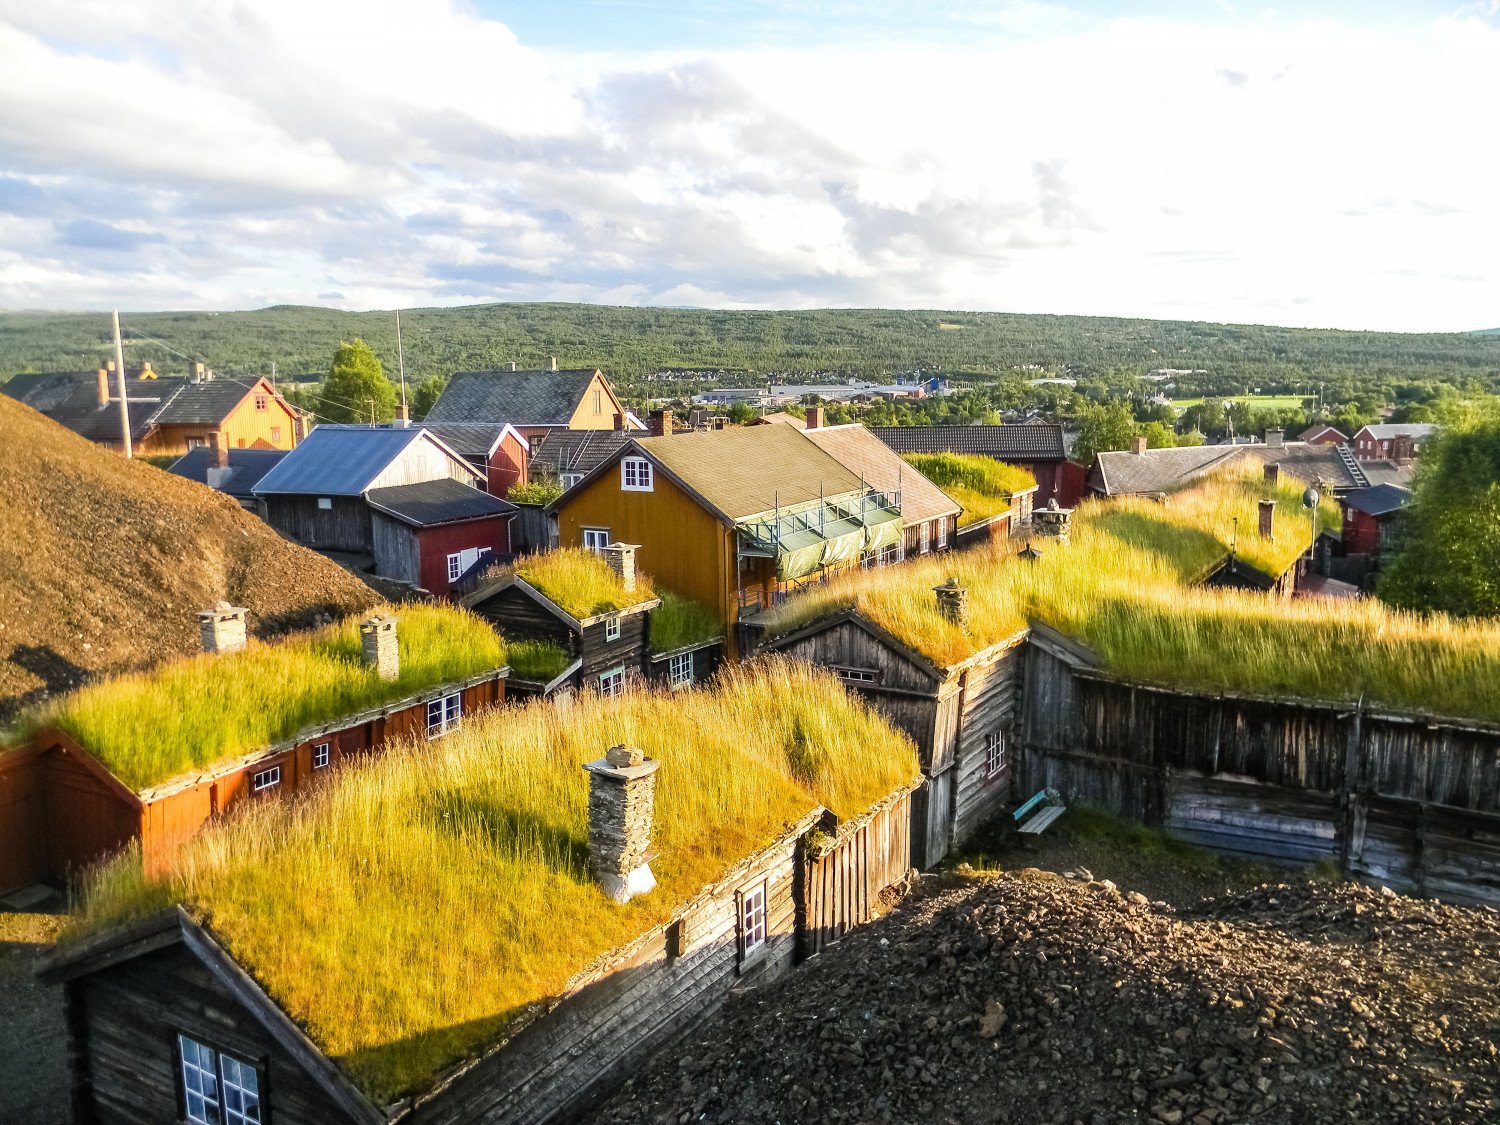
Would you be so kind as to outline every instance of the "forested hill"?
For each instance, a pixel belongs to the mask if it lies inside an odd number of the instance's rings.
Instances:
[[[562,366],[598,365],[625,382],[665,366],[875,375],[919,369],[997,374],[1036,365],[1050,373],[1097,374],[1112,370],[1141,374],[1154,368],[1205,369],[1253,382],[1358,376],[1392,379],[1428,379],[1495,386],[1500,379],[1500,335],[1479,333],[1403,334],[1066,316],[907,310],[836,310],[757,312],[617,307],[576,304],[492,304],[402,312],[402,325],[408,377],[520,363],[523,367],[543,365],[554,354]],[[282,306],[250,312],[124,313],[129,362],[150,359],[160,368],[180,370],[183,352],[224,373],[267,373],[273,361],[282,375],[324,372],[339,341],[361,336],[376,350],[392,376],[396,370],[395,319],[390,312],[352,313],[314,307]],[[111,351],[109,316],[98,313],[0,312],[0,377],[27,370],[90,369]]]

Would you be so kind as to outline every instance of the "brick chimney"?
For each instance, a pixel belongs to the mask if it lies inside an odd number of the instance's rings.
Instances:
[[[400,665],[396,617],[384,614],[376,614],[360,623],[361,650],[363,662],[374,668],[382,680],[392,681],[399,677]]]
[[[804,426],[807,431],[824,427],[824,407],[821,405],[807,407]]]
[[[951,576],[946,583],[935,588],[939,611],[946,620],[962,629],[966,624],[968,590]]]
[[[1261,499],[1259,503],[1259,534],[1262,539],[1274,539],[1274,515],[1276,504],[1275,499]]]
[[[109,402],[109,371],[101,366],[97,371],[97,394],[98,404],[101,408],[107,406]]]
[[[1392,459],[1399,465],[1404,465],[1410,462],[1413,456],[1413,441],[1410,435],[1404,434],[1398,434],[1392,439],[1391,444]]]
[[[624,903],[638,895],[648,893],[657,885],[648,863],[653,857],[649,850],[653,815],[655,774],[660,764],[659,760],[646,760],[640,750],[620,745],[611,748],[604,758],[584,764],[589,775],[588,828],[589,861],[591,873],[606,895],[616,903]]]
[[[1279,448],[1284,446],[1284,431],[1280,429],[1269,429],[1265,431],[1264,441],[1267,446],[1275,448]]]
[[[626,423],[625,416],[623,412],[616,412],[613,416],[613,427],[615,432],[624,432]]]
[[[661,408],[651,411],[649,418],[649,427],[651,436],[671,436],[674,431],[674,415],[670,409]]]
[[[1137,455],[1143,455],[1146,451],[1148,447],[1148,439],[1143,436],[1138,436],[1133,439],[1132,448],[1132,452]]]
[[[223,654],[245,649],[247,641],[246,624],[247,609],[233,606],[222,600],[212,609],[198,612],[202,650],[209,654]]]
[[[623,588],[626,592],[634,592],[636,588],[636,552],[639,546],[623,543],[612,543],[601,550],[611,569],[620,580]]]
[[[1263,475],[1265,484],[1275,486],[1279,480],[1279,464],[1274,462],[1266,462],[1263,466]]]
[[[226,469],[229,465],[229,449],[227,439],[221,431],[212,431],[209,435],[210,460],[211,468]]]

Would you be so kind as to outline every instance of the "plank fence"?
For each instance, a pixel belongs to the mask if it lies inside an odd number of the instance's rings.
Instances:
[[[813,955],[877,914],[881,892],[903,879],[912,867],[911,814],[911,791],[905,791],[893,796],[860,817],[844,824],[827,848],[807,847],[799,898],[805,914],[799,925],[803,956]]]

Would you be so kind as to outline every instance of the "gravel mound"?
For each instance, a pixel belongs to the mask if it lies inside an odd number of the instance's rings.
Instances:
[[[1206,1125],[1240,1122],[1475,1122],[1500,1120],[1497,1044],[1500,1037],[1500,913],[1453,908],[1354,885],[1267,885],[1179,910],[1102,882],[1072,881],[1028,869],[911,897],[891,915],[856,932],[774,985],[738,995],[681,1046],[661,1053],[595,1119],[603,1122],[1123,1122]]]
[[[13,400],[0,396],[0,705],[0,723],[26,705],[73,688],[95,676],[143,667],[199,650],[196,612],[223,600],[251,609],[250,628],[262,638],[309,626],[326,614],[340,616],[366,608],[380,600],[362,581],[321,556],[289,542],[235,502],[207,488],[98,447]]]

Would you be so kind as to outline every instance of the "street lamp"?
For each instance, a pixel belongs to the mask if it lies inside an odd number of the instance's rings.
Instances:
[[[1302,495],[1302,503],[1309,512],[1310,518],[1310,533],[1309,566],[1312,567],[1315,555],[1318,525],[1317,512],[1321,500],[1321,496],[1318,485],[1314,484],[1309,486]]]

